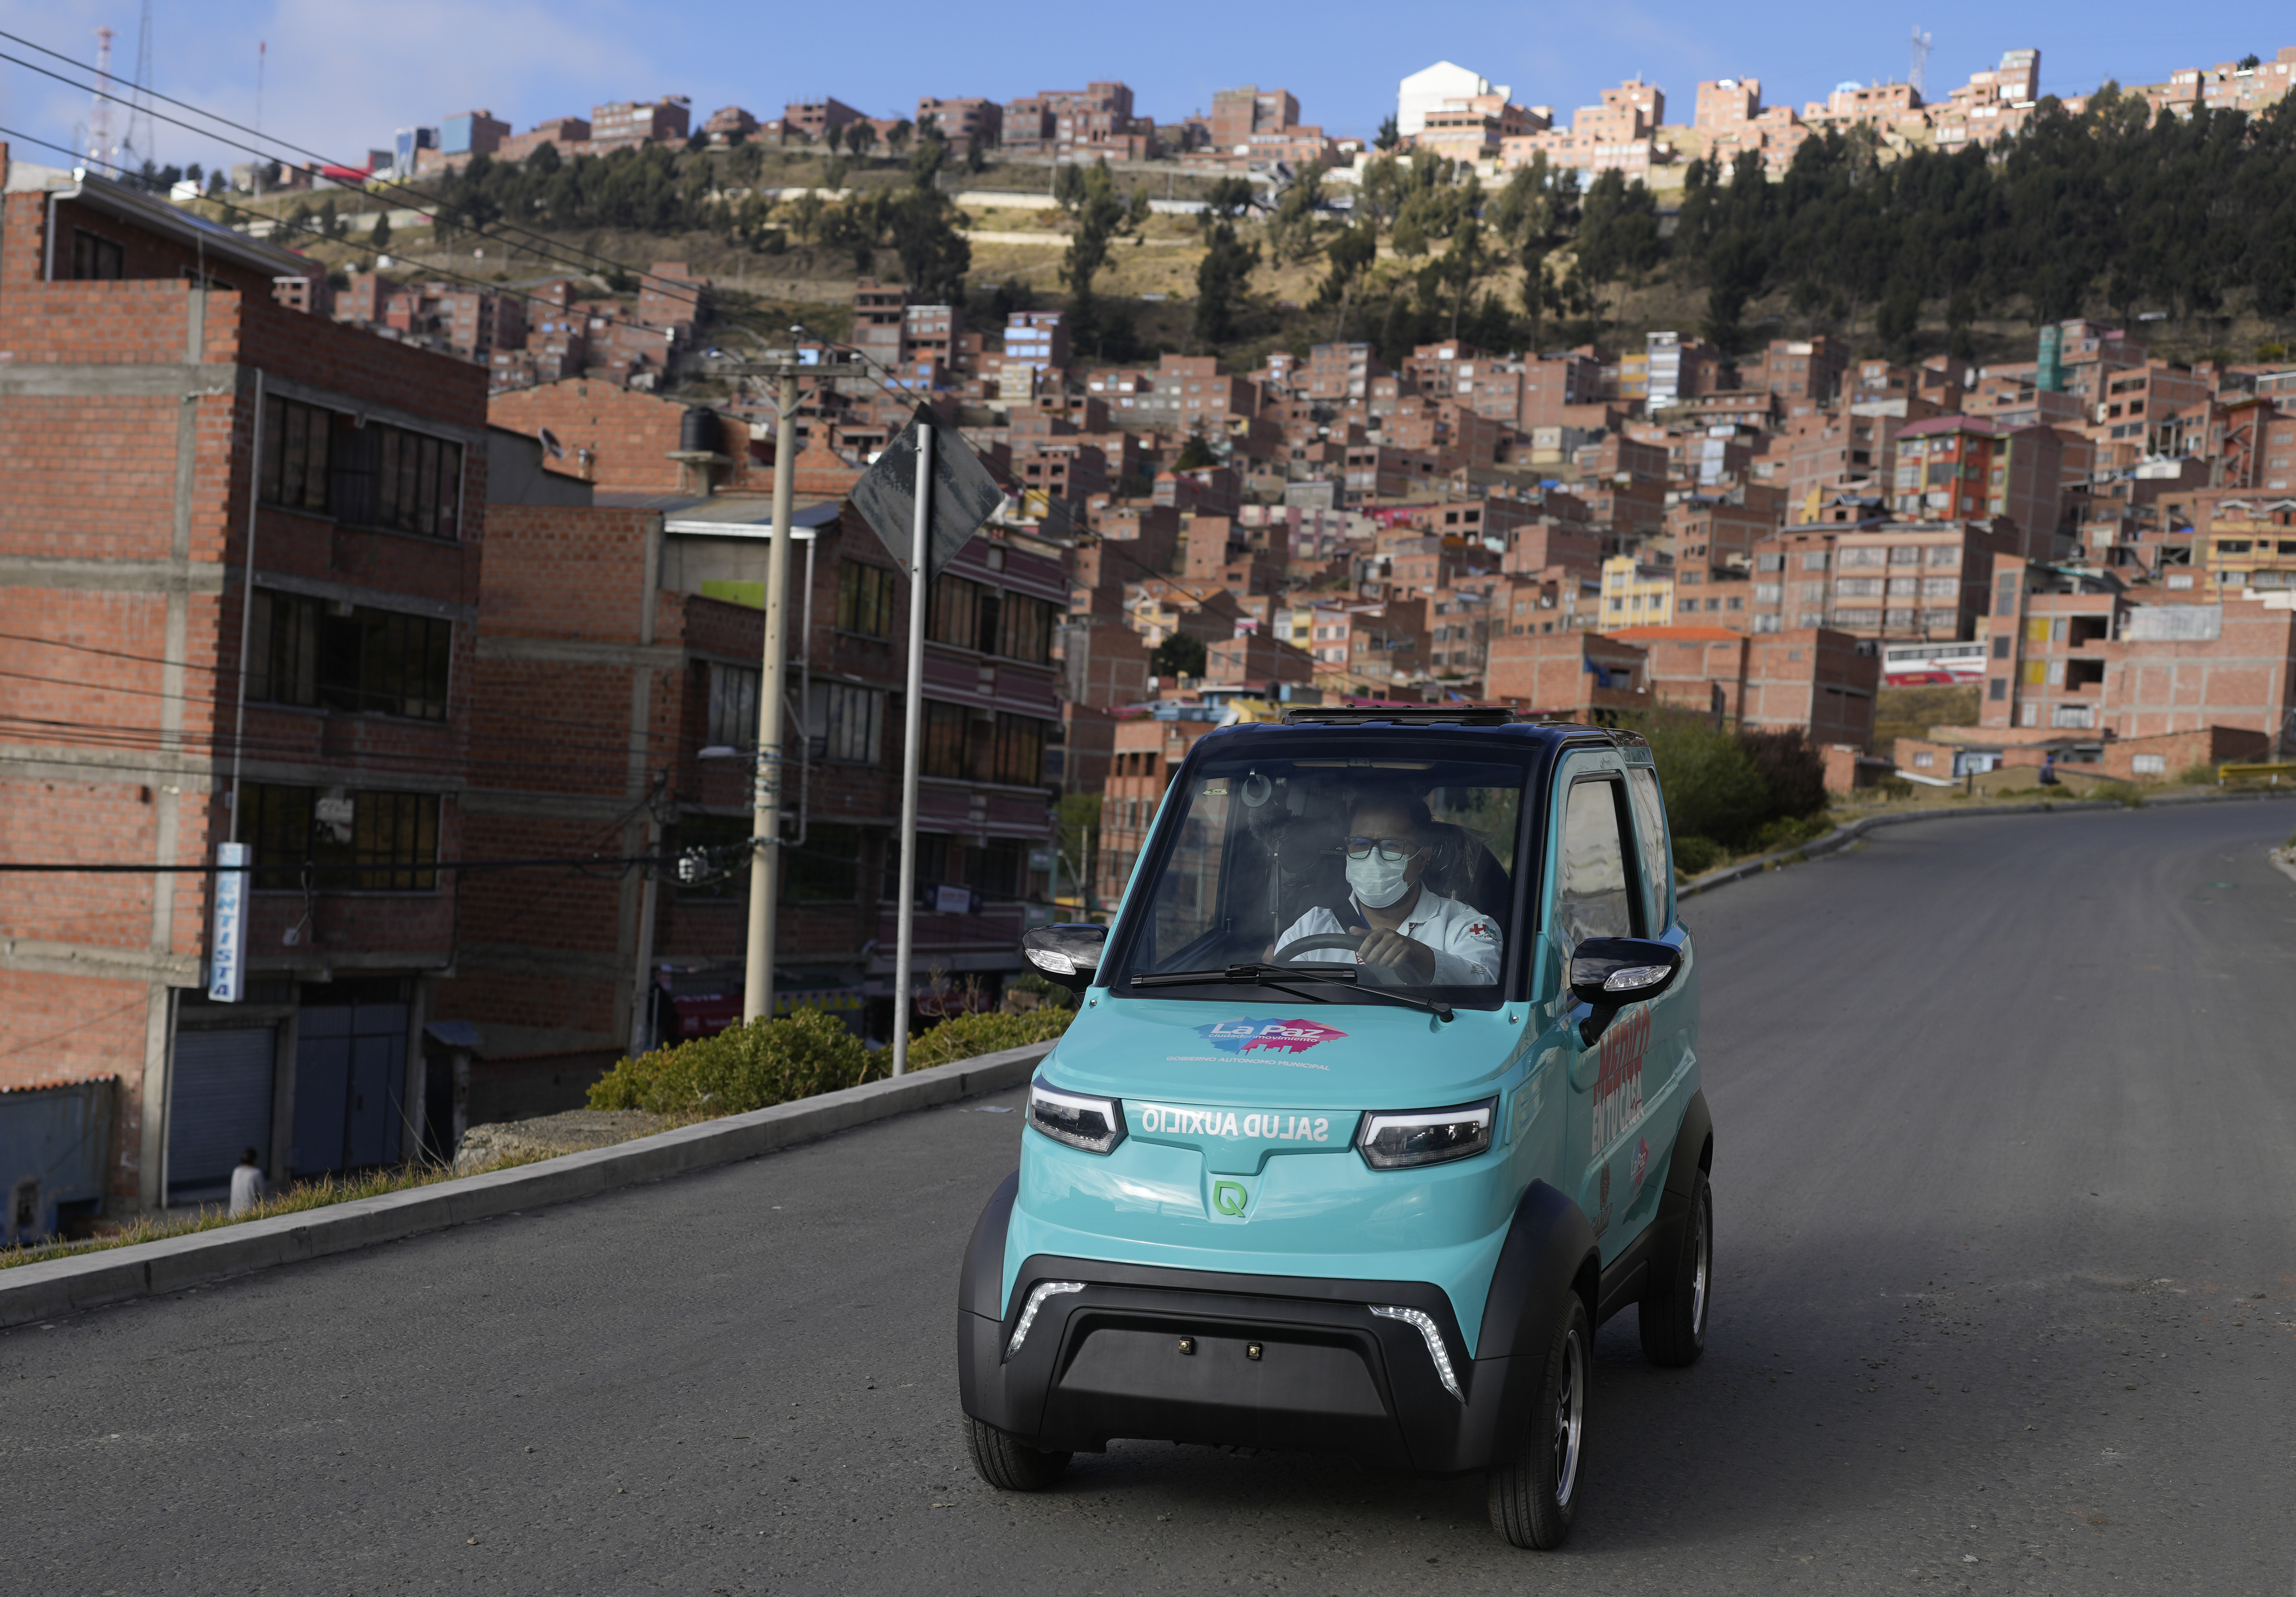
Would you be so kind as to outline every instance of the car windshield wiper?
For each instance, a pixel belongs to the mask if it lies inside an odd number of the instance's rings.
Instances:
[[[1447,1023],[1455,1018],[1455,1011],[1446,1003],[1419,999],[1384,987],[1360,984],[1354,966],[1338,966],[1327,970],[1308,970],[1299,966],[1255,962],[1234,964],[1217,970],[1136,974],[1130,979],[1135,988],[1210,983],[1269,986],[1291,993],[1292,989],[1281,985],[1286,979],[1351,986],[1360,992],[1431,1012]],[[1326,1002],[1314,995],[1295,993],[1296,996]]]

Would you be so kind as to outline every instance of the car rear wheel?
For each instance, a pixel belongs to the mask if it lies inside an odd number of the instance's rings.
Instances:
[[[1004,1431],[967,1415],[964,1421],[969,1452],[976,1471],[984,1481],[999,1490],[1033,1492],[1051,1486],[1067,1467],[1072,1455],[1067,1452],[1049,1452],[1028,1446]]]
[[[1488,1511],[1494,1528],[1514,1546],[1548,1551],[1562,1544],[1573,1525],[1578,1503],[1577,1486],[1582,1475],[1587,1393],[1590,1371],[1591,1329],[1586,1308],[1575,1293],[1570,1297],[1551,1341],[1546,1369],[1535,1398],[1528,1433],[1516,1460],[1488,1471]]]
[[[1696,1362],[1702,1352],[1707,1330],[1712,1270],[1712,1209],[1710,1183],[1703,1170],[1696,1173],[1675,1265],[1665,1281],[1652,1281],[1638,1307],[1641,1342],[1647,1360],[1662,1367],[1685,1367]]]

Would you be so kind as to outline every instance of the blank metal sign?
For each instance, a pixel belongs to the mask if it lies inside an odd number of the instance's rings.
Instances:
[[[914,490],[919,422],[933,427],[931,519],[925,568],[928,578],[939,573],[1002,503],[1004,494],[955,428],[939,422],[921,406],[916,416],[885,448],[851,492],[851,499],[891,554],[906,568],[909,561],[914,515]]]

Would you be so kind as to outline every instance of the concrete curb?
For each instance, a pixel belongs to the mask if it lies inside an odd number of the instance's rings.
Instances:
[[[1024,1084],[1056,1044],[1049,1042],[984,1055],[922,1071],[504,1170],[456,1178],[414,1190],[201,1233],[0,1270],[0,1329],[82,1309],[165,1293],[283,1264],[314,1258],[745,1159],[898,1115]]]
[[[2060,801],[1962,807],[1929,814],[1909,813],[1866,817],[1842,826],[1807,844],[1747,860],[1709,872],[1676,887],[1677,900],[1701,894],[1794,860],[1813,859],[1841,849],[1869,831],[1884,826],[1942,819],[2038,813],[2103,813],[2125,807],[2112,799],[2070,799]],[[2177,795],[2145,800],[2140,807],[2146,808],[2296,798],[2296,789],[2218,794]]]

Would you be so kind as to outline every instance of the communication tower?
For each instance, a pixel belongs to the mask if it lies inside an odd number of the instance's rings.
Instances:
[[[98,41],[95,88],[88,122],[86,155],[90,166],[111,172],[117,172],[118,148],[113,135],[110,59],[113,30],[105,26],[94,29]]]

